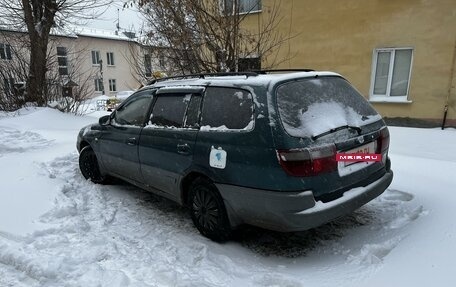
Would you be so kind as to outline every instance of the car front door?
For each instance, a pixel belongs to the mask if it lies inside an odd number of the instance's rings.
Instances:
[[[121,178],[138,182],[142,182],[138,154],[138,144],[141,131],[146,121],[147,116],[149,112],[153,97],[153,90],[146,90],[138,93],[128,99],[112,114],[110,124],[106,126],[99,140],[99,148],[102,162],[108,173]]]
[[[158,90],[156,96],[152,110],[149,124],[142,130],[139,145],[139,156],[141,164],[141,169],[144,180],[146,184],[167,194],[171,198],[179,199],[178,184],[178,179],[192,164],[194,146],[198,132],[198,128],[197,124],[200,116],[201,95],[203,88],[188,88],[184,90]]]

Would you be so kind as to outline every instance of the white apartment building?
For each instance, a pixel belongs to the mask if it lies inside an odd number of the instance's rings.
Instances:
[[[121,32],[79,27],[69,32],[53,32],[51,36],[48,51],[50,66],[48,77],[55,85],[60,87],[60,93],[67,96],[68,88],[84,86],[88,94],[92,97],[104,94],[108,96],[115,96],[118,92],[136,90],[155,75],[160,74],[166,74],[165,62],[162,54],[163,48],[153,47],[141,45],[133,33]],[[28,70],[25,66],[28,61],[27,34],[17,30],[0,27],[0,96],[8,96],[19,83],[25,84]]]

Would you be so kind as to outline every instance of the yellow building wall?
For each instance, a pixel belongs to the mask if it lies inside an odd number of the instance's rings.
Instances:
[[[371,82],[373,52],[375,48],[396,47],[412,47],[414,51],[408,100],[413,103],[372,103],[383,116],[392,117],[405,117],[431,119],[441,119],[450,83],[453,56],[456,42],[456,0],[321,0],[317,1],[305,0],[262,0],[263,12],[249,15],[244,22],[244,28],[255,29],[265,21],[275,7],[279,10],[282,19],[276,29],[285,37],[293,37],[281,46],[277,56],[279,60],[291,57],[291,59],[280,64],[275,68],[311,68],[317,70],[328,70],[338,72],[348,79],[368,99]],[[452,88],[448,118],[456,121],[456,91]],[[263,60],[264,66],[270,64],[273,56]],[[452,84],[456,84],[456,78]]]

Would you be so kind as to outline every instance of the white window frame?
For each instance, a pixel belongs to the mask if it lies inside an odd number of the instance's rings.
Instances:
[[[100,51],[98,50],[92,50],[91,53],[91,57],[92,65],[95,66],[99,66],[100,64],[101,57],[100,56]],[[97,61],[98,59],[98,62],[96,63],[94,63],[94,52],[96,56],[95,57]]]
[[[60,65],[60,64],[57,60],[59,70],[59,75],[62,76],[67,76],[69,75],[68,58],[68,49],[66,47],[62,46],[58,46],[57,48],[56,46],[57,51],[58,51],[58,48],[64,48],[65,50],[65,55],[59,55],[59,53],[57,52],[57,59],[58,61],[60,57],[61,58],[65,58],[66,62],[66,65]],[[66,74],[62,74],[60,69],[62,68],[62,69],[66,69]]]
[[[371,78],[371,83],[369,92],[370,102],[380,102],[403,103],[412,103],[412,101],[408,99],[409,95],[410,87],[410,82],[413,68],[414,52],[414,47],[391,47],[389,48],[377,48],[373,50]],[[391,90],[392,80],[396,51],[401,50],[410,50],[412,51],[410,67],[409,76],[407,86],[407,91],[405,96],[390,96]],[[386,94],[382,95],[374,94],[375,79],[377,67],[378,55],[381,52],[390,52],[391,54],[388,75]]]
[[[117,88],[116,79],[110,79],[108,80],[109,86],[109,91],[112,92],[116,92],[117,90]]]
[[[95,92],[103,92],[103,86],[102,79],[100,78],[96,78],[95,81]]]
[[[262,11],[263,4],[263,0],[258,0],[260,5],[260,9],[257,10],[247,11],[237,13],[234,11],[234,7],[231,9],[233,9],[232,13],[226,13],[225,10],[225,1],[227,0],[219,0],[220,13],[223,15],[241,15],[250,14],[261,13]],[[239,0],[237,1],[241,1],[243,0]]]
[[[107,66],[115,66],[115,63],[114,52],[107,52]]]

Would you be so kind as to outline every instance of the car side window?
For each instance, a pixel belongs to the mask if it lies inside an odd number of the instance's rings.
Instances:
[[[251,129],[253,126],[253,112],[254,108],[252,95],[248,91],[240,89],[234,88],[208,87],[204,96],[201,121],[201,129],[204,130],[245,129]]]
[[[150,119],[150,125],[154,126],[167,127],[172,127],[179,128],[183,127],[184,119],[186,112],[188,106],[191,99],[191,94],[176,93],[174,94],[162,94],[158,95],[154,105]]]
[[[198,128],[199,126],[199,121],[201,114],[201,108],[202,96],[199,94],[192,94],[191,99],[188,106],[185,121],[185,127],[194,128]]]
[[[118,109],[116,111],[113,118],[114,124],[121,125],[126,125],[143,126],[147,116],[153,98],[152,91],[145,91],[138,94],[128,99],[126,103],[124,104]]]

